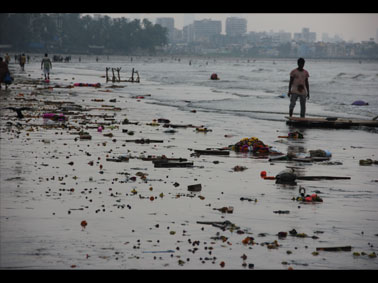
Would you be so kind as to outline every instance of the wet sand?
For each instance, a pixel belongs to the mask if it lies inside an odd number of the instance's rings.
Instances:
[[[377,133],[364,129],[335,130],[329,129],[304,129],[304,140],[291,140],[277,138],[297,129],[288,126],[282,121],[255,120],[243,117],[236,121],[225,114],[191,111],[149,103],[153,93],[137,99],[130,94],[130,89],[137,88],[143,92],[143,73],[140,84],[116,83],[121,88],[114,88],[99,75],[78,74],[69,75],[66,69],[57,68],[48,85],[39,80],[38,62],[26,66],[27,72],[18,74],[15,82],[8,91],[1,90],[0,184],[1,188],[0,225],[0,268],[5,269],[376,269],[378,261],[376,257],[378,242],[378,165],[360,166],[359,159],[378,159]],[[326,162],[303,163],[299,162],[270,162],[265,158],[257,158],[251,154],[231,151],[229,156],[192,156],[193,149],[219,148],[234,144],[243,138],[253,136],[285,153],[290,149],[300,153],[322,148],[331,151],[333,165]],[[297,185],[277,185],[275,181],[261,178],[259,173],[265,169],[268,176],[275,176],[288,166],[296,166],[302,175],[349,176],[350,180],[298,181]],[[153,163],[139,158],[148,155],[185,158],[194,163],[193,168],[155,168]],[[43,113],[58,112],[60,106],[73,103],[91,111],[71,111],[66,122],[53,122],[42,118]],[[169,119],[172,124],[203,126],[212,131],[198,133],[194,127],[174,128],[175,133],[165,133],[164,123],[150,124],[159,118]],[[308,194],[316,192],[323,199],[323,203],[303,203],[291,200],[299,195],[299,186],[305,187]],[[35,111],[23,111],[25,118],[17,119],[15,111],[2,108],[11,106],[31,106]],[[352,246],[351,251],[317,251],[317,247],[333,247]],[[78,82],[101,83],[101,87],[66,87]],[[139,139],[163,140],[162,143],[138,143],[125,141]],[[201,192],[188,192],[188,185],[201,184]],[[202,223],[231,221],[226,228]],[[80,139],[78,133],[81,129],[91,135],[91,140]],[[121,156],[128,156],[130,160],[122,162],[106,161]],[[224,207],[234,207],[233,213],[224,213],[216,209]],[[246,170],[237,172],[232,169],[236,166],[245,166]],[[125,118],[138,124],[122,124]],[[278,232],[287,232],[287,237],[278,237]],[[106,124],[100,133],[97,128],[102,123]],[[298,232],[297,236],[289,234],[294,229]],[[278,210],[290,212],[281,214],[273,212]]]

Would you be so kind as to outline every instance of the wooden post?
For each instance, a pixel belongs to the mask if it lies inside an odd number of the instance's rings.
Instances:
[[[120,76],[120,72],[121,68],[116,68],[116,70],[118,74],[118,82],[120,82],[121,81]]]
[[[106,68],[106,82],[110,81],[109,80],[108,74],[108,70],[111,68],[107,67]]]
[[[114,72],[114,70],[116,69],[112,68],[112,75],[113,73],[112,82],[114,83],[116,79]]]

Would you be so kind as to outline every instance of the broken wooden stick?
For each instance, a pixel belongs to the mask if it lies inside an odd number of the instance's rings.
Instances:
[[[339,247],[319,247],[315,249],[318,251],[351,251],[352,247],[350,246],[341,246]]]

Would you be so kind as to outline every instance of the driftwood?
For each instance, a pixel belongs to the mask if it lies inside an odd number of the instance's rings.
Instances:
[[[351,177],[347,177],[331,176],[297,176],[296,179],[299,180],[336,180],[347,179],[351,179]]]
[[[351,251],[352,247],[350,246],[341,246],[339,247],[319,247],[315,249],[318,251]]]
[[[188,191],[194,192],[198,192],[201,191],[202,187],[201,184],[196,184],[194,185],[189,185],[188,187]]]
[[[155,168],[184,168],[193,167],[193,162],[186,162],[163,160],[154,160],[156,161],[152,161],[154,165]]]
[[[137,139],[135,140],[126,140],[126,142],[133,142],[141,144],[157,143],[161,143],[165,142],[162,140],[158,140],[142,139]]]
[[[197,155],[228,155],[231,153],[227,150],[194,150]]]

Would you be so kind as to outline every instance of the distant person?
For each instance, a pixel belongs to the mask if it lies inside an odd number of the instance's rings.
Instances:
[[[288,93],[288,97],[290,97],[289,116],[292,117],[294,108],[296,104],[297,99],[300,98],[300,104],[301,108],[300,113],[300,117],[303,118],[305,117],[306,107],[306,98],[310,99],[309,84],[308,79],[310,74],[303,68],[305,64],[305,60],[303,58],[299,58],[297,62],[298,68],[291,71],[290,76],[289,89]]]
[[[9,65],[10,59],[10,55],[9,57],[8,53],[7,52],[5,56],[4,60],[5,58],[5,62],[8,66]]]
[[[48,55],[49,54],[45,53],[45,57],[42,59],[41,64],[41,70],[43,67],[43,71],[45,79],[46,81],[47,79],[49,80],[50,69],[52,69],[52,65],[51,61],[48,57]]]
[[[6,64],[5,60],[4,62],[2,57],[0,57],[0,90],[1,88],[1,84],[4,83],[5,83],[5,88],[6,90],[8,86],[7,83],[4,82],[6,75],[9,74],[8,64]]]
[[[24,53],[19,57],[19,63],[21,67],[22,71],[24,71],[24,66],[26,62],[26,57]]]

